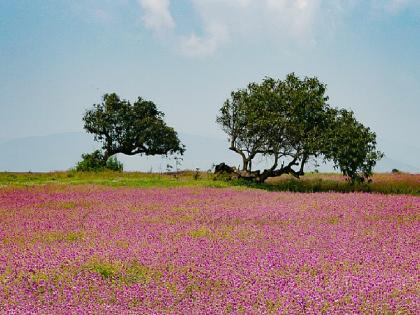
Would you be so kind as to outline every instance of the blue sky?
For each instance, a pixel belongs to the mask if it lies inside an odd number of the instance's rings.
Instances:
[[[420,113],[420,0],[224,0],[104,0],[40,1],[0,0],[0,140],[82,130],[81,118],[85,109],[98,102],[103,93],[114,91],[131,101],[138,96],[153,100],[166,115],[167,122],[181,132],[206,136],[223,137],[215,122],[217,111],[233,89],[244,87],[249,81],[260,81],[265,75],[281,78],[292,71],[302,76],[316,76],[327,84],[331,105],[353,109],[358,118],[376,132],[380,141],[405,144],[415,149],[419,157]],[[419,160],[411,157],[410,164]]]

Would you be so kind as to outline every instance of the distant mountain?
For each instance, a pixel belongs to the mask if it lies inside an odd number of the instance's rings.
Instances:
[[[0,161],[0,171],[37,171],[41,172],[59,170],[66,170],[74,166],[80,159],[82,153],[91,152],[99,146],[93,140],[93,136],[82,132],[71,132],[50,135],[19,138],[0,143],[1,150]],[[186,146],[187,150],[179,169],[193,169],[208,170],[215,164],[222,162],[237,166],[240,164],[240,160],[236,154],[228,150],[227,139],[180,133],[180,139]],[[379,162],[376,168],[377,172],[389,172],[394,168],[404,171],[416,173],[420,172],[419,160],[420,150],[398,144],[389,144],[385,146],[380,145],[380,149],[386,153],[386,157]],[[124,164],[125,171],[146,171],[159,172],[168,170],[168,163],[174,170],[177,166],[173,158],[168,158],[157,156],[152,157],[140,156],[130,156],[119,155],[118,157]],[[330,163],[317,167],[321,171],[334,171]],[[254,166],[263,166],[270,162],[261,158]],[[394,158],[394,154],[403,158]],[[309,171],[315,167],[308,166]]]
[[[0,171],[12,171],[25,172],[29,171],[38,172],[42,172],[58,170],[66,170],[74,166],[81,158],[81,153],[91,152],[100,146],[93,141],[92,135],[80,132],[71,132],[50,135],[19,138],[0,143],[1,150],[0,161]],[[213,163],[228,162],[232,164],[238,164],[234,154],[226,149],[228,143],[222,139],[186,134],[180,134],[180,139],[186,146],[187,150],[184,156],[180,169],[194,169],[198,168],[205,170],[211,168]],[[174,159],[157,156],[152,157],[140,156],[130,156],[118,155],[118,157],[124,164],[125,170],[138,171],[151,171],[155,172],[166,171],[168,163],[175,169],[176,167]]]
[[[181,141],[186,147],[186,151],[182,159],[183,159],[179,168],[194,170],[198,168],[201,170],[208,170],[215,164],[222,162],[226,162],[232,165],[238,165],[239,161],[235,155],[237,155],[227,149],[227,140],[219,138],[210,137],[180,133],[179,137]],[[134,170],[160,172],[170,170],[166,167],[169,163],[174,171],[177,165],[173,157],[165,158],[167,157],[153,156],[129,156],[119,155],[118,159],[124,163],[125,170]]]
[[[375,168],[375,171],[380,172],[391,172],[393,168],[394,169],[397,169],[401,171],[412,173],[420,173],[420,168],[400,161],[392,159],[386,156],[384,158],[379,161]]]
[[[17,171],[21,172],[30,171],[37,171],[41,172],[59,170],[65,170],[73,167],[80,158],[82,153],[93,151],[97,146],[93,141],[91,136],[83,133],[75,132],[70,133],[63,133],[44,136],[39,136],[20,138],[7,141],[0,144],[1,149],[0,162],[0,171]]]
[[[385,153],[385,157],[378,163],[377,167],[377,171],[390,171],[395,168],[403,171],[415,173],[420,173],[420,147],[417,146],[417,144],[406,143],[402,140],[398,141],[390,139],[384,139],[378,136],[378,147],[381,151]]]

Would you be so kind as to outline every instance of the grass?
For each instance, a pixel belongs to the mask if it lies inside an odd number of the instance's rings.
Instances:
[[[83,269],[99,274],[103,279],[108,280],[112,280],[129,285],[138,283],[145,284],[149,283],[153,279],[157,279],[161,277],[160,272],[154,270],[135,261],[131,261],[127,263],[125,263],[118,261],[109,261],[97,259],[98,260],[93,260],[85,265]]]
[[[341,174],[310,173],[298,179],[287,176],[269,179],[265,184],[259,184],[242,180],[235,180],[227,181],[216,177],[212,174],[202,172],[198,174],[192,171],[185,171],[177,173],[167,173],[163,174],[151,173],[129,172],[120,173],[116,172],[79,172],[70,171],[66,172],[36,173],[14,173],[6,172],[0,173],[0,187],[18,187],[53,184],[64,185],[79,185],[88,184],[121,187],[121,186],[147,188],[157,187],[161,188],[168,187],[245,187],[275,191],[312,192],[352,192],[356,191],[389,194],[403,194],[420,195],[420,174],[396,173],[398,174],[384,173],[374,175],[371,183],[350,185]]]
[[[231,184],[221,180],[214,180],[213,177],[205,173],[200,174],[199,178],[194,179],[194,172],[182,172],[171,174],[145,173],[135,172],[124,172],[124,173],[108,171],[100,172],[81,172],[70,171],[66,172],[34,173],[20,173],[4,172],[0,173],[0,187],[9,186],[27,186],[53,184],[75,185],[86,184],[113,186],[120,187],[120,186],[148,188],[151,187],[183,187],[187,186],[212,187],[227,187]]]

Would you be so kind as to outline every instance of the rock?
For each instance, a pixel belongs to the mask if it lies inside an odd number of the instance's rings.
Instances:
[[[215,174],[225,173],[229,173],[230,174],[235,172],[235,169],[232,167],[231,167],[223,162],[215,166]]]

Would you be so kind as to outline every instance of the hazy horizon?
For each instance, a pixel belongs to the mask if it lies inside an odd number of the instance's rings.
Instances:
[[[3,149],[3,153],[0,157],[0,171],[35,172],[62,171],[72,169],[80,159],[82,153],[91,152],[101,146],[93,141],[93,136],[83,132],[69,132],[40,136],[35,136],[12,139],[8,141],[0,141],[0,145]],[[196,135],[180,133],[179,137],[186,146],[186,150],[179,170],[194,170],[198,168],[202,171],[210,170],[213,165],[223,162],[237,166],[241,163],[239,156],[228,149],[228,143],[226,139],[215,137],[207,137]],[[175,170],[175,162],[172,157],[154,156],[126,156],[118,153],[117,158],[124,163],[124,170],[129,171],[156,172],[160,173],[168,170],[167,165],[170,164]],[[403,158],[406,156],[410,156],[415,148],[400,146],[401,156],[385,156],[375,167],[375,172],[390,172],[395,168],[403,172],[420,173],[420,166],[414,158],[411,163]],[[305,169],[310,172],[316,169],[322,172],[338,172],[331,163],[316,165],[309,163]],[[267,166],[265,159],[257,158],[254,166],[261,168]],[[388,146],[394,146],[397,144],[389,143]]]

